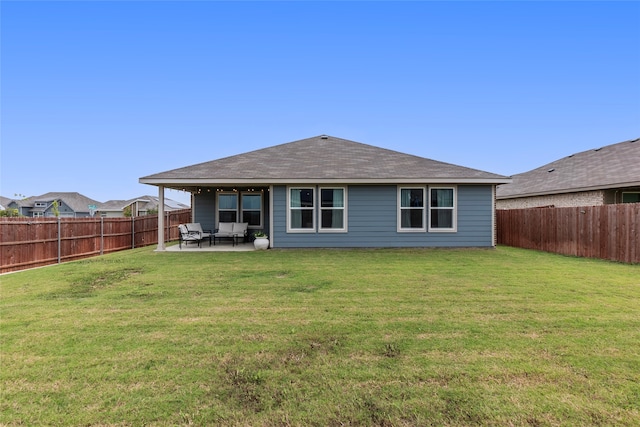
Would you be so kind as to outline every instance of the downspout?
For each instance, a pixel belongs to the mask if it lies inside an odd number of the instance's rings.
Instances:
[[[158,243],[156,251],[165,251],[166,248],[165,243],[164,217],[164,208],[165,204],[164,199],[164,186],[160,185],[159,188],[159,194],[158,198],[159,202],[158,211]]]

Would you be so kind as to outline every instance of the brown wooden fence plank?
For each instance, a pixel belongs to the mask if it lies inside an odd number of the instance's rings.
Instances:
[[[640,263],[640,203],[609,205],[572,208],[540,208],[505,210],[497,210],[497,244],[540,250],[568,255],[605,259],[629,263]]]
[[[39,218],[0,218],[0,273],[53,264],[59,261],[68,261],[138,247],[157,244],[157,215],[132,218]],[[165,219],[166,226],[165,237],[167,241],[178,240],[177,224],[191,222],[191,209],[168,212]]]

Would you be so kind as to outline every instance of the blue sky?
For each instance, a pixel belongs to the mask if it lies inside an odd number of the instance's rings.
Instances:
[[[524,172],[570,154],[640,137],[640,2],[163,2],[146,1],[62,2],[2,1],[0,5],[1,33],[1,196],[37,195],[52,191],[76,191],[101,202],[157,193],[157,188],[137,183],[142,176],[322,134],[326,134],[482,170],[507,175]],[[189,195],[167,190],[168,198],[185,202]]]

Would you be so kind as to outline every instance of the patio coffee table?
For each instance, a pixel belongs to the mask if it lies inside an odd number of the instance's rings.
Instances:
[[[240,235],[236,233],[232,233],[234,234],[231,234],[220,236],[213,235],[213,242],[215,246],[216,244],[216,238],[219,239],[231,239],[232,242],[232,246],[235,246],[237,243],[237,239],[239,236]]]

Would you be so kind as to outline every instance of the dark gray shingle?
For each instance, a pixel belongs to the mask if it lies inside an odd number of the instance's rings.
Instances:
[[[253,180],[267,182],[271,180],[281,180],[338,179],[347,182],[353,180],[397,180],[401,179],[414,180],[444,179],[461,180],[467,179],[478,180],[505,180],[504,176],[424,158],[330,136],[319,136],[305,139],[168,171],[141,178],[141,182],[148,180],[178,180],[189,179],[216,180]]]
[[[497,198],[501,199],[602,189],[635,186],[640,185],[640,139],[635,139],[574,154],[527,172],[514,175],[512,184],[504,184],[497,187]]]

